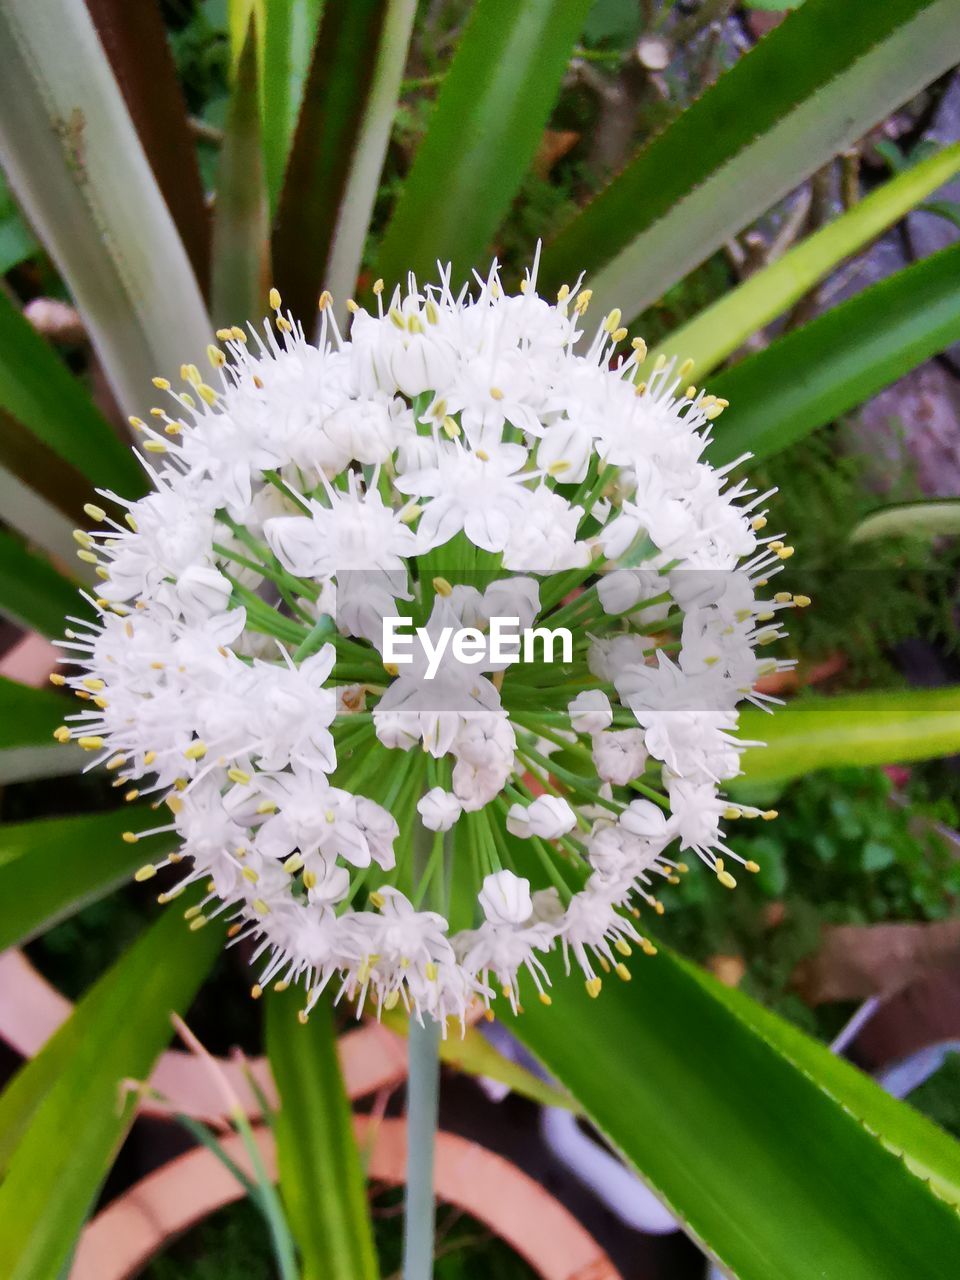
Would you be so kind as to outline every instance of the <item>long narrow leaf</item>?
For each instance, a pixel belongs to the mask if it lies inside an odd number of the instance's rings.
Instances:
[[[130,3],[126,0],[85,0],[161,192],[173,218],[202,291],[207,288],[210,260],[210,227],[194,140],[190,131],[186,107],[159,5],[152,3]]]
[[[552,961],[550,969],[557,982],[552,1010],[532,1001],[514,1025],[517,1034],[573,1094],[609,1140],[642,1175],[694,1235],[738,1280],[877,1280],[951,1277],[960,1240],[960,1217],[821,1085],[816,1073],[798,1070],[773,1044],[732,1013],[717,993],[717,982],[663,951],[636,965],[632,983],[606,982],[598,999],[591,1000],[580,983],[562,977],[562,962]],[[913,1141],[913,1125],[905,1106],[900,1109],[899,1139]],[[917,1144],[930,1157],[929,1130],[924,1123]]]
[[[281,1192],[302,1258],[304,1280],[375,1280],[378,1273],[363,1172],[352,1128],[351,1113],[340,1072],[333,1018],[329,1007],[323,999],[316,1005],[306,1026],[300,1026],[296,1015],[297,1001],[292,992],[288,997],[272,993],[266,1008],[267,1047],[273,1076],[280,1096],[280,1109],[275,1121]]]
[[[77,547],[74,537],[75,521],[68,520],[63,511],[0,462],[0,510],[4,524],[61,563],[73,563]],[[78,563],[78,574],[88,583],[93,573],[89,567]],[[32,446],[35,442],[30,438],[26,456],[36,457]],[[84,496],[86,484],[82,481],[77,496]],[[0,414],[0,430],[6,424]],[[12,421],[8,417],[6,426]]]
[[[123,832],[143,830],[157,825],[157,814],[146,805],[135,808],[77,817],[45,819],[0,826],[0,901],[11,905],[0,918],[0,950],[21,944],[128,881],[136,868],[157,857],[159,837],[135,844],[122,841]]]
[[[535,154],[575,42],[591,6],[590,0],[478,0],[439,94],[431,119],[381,246],[376,272],[390,283],[405,281],[408,269],[425,276],[434,273],[437,260],[452,262],[457,279],[481,261]]]
[[[269,282],[269,214],[266,194],[257,77],[255,19],[251,14],[247,32],[234,72],[232,94],[221,151],[214,222],[212,308],[215,320],[222,325],[242,324],[263,314]]]
[[[0,406],[6,417],[0,437],[0,461],[26,482],[42,488],[43,477],[36,472],[47,464],[45,454],[30,452],[23,433],[27,433],[71,468],[67,475],[79,473],[94,485],[101,485],[135,497],[144,491],[144,476],[134,457],[96,410],[85,390],[2,290],[0,293]],[[76,493],[81,505],[86,495],[81,487]]]
[[[314,314],[321,289],[327,284],[335,240],[341,239],[341,260],[351,244],[358,249],[351,267],[340,260],[338,287],[352,291],[391,123],[415,6],[408,0],[355,0],[350,4],[328,4],[324,8],[281,195],[272,245],[275,280],[291,310],[307,323]]]
[[[745,779],[736,783],[739,788],[754,782],[783,781],[817,769],[848,765],[874,765],[906,763],[960,752],[960,686],[938,689],[884,692],[798,699],[769,717],[751,706],[741,714],[742,737],[767,742],[767,747],[748,749],[741,758]]]
[[[931,1184],[939,1196],[960,1208],[960,1143],[916,1111],[903,1105],[847,1061],[740,991],[710,981],[698,970],[692,968],[691,973],[742,1021],[751,1027],[799,1069],[817,1080],[818,1085],[859,1120],[891,1150],[902,1156],[911,1170]]]
[[[954,144],[900,173],[849,210],[787,252],[781,259],[757,272],[676,331],[649,354],[650,363],[661,354],[679,354],[694,361],[693,376],[701,381],[743,342],[790,307],[848,257],[856,253],[951,178],[960,168],[960,144]]]
[[[186,1010],[222,944],[222,931],[213,925],[198,933],[190,933],[177,911],[170,911],[154,924],[88,993],[40,1053],[20,1070],[0,1098],[0,1162],[6,1163],[6,1175],[0,1187],[0,1273],[8,1280],[51,1280],[67,1258],[89,1208],[132,1121],[136,1104],[132,1097],[121,1104],[120,1085],[126,1078],[145,1079],[171,1035],[170,1012]]]
[[[711,382],[711,391],[731,402],[719,422],[709,458],[718,465],[748,452],[760,458],[778,453],[817,428],[847,412],[960,337],[960,247],[946,249],[882,281],[749,358]]]
[[[208,325],[198,287],[187,256],[147,160],[85,5],[67,0],[7,0],[0,8],[0,153],[8,179],[28,217],[57,264],[77,303],[120,403],[131,413],[142,407],[152,375],[172,372],[203,350],[208,340]]]
[[[61,745],[53,739],[53,731],[60,724],[65,713],[71,709],[69,701],[48,689],[33,689],[0,676],[0,784],[31,778],[50,777],[77,772],[86,761],[85,752],[72,745]]]
[[[931,499],[923,501],[889,505],[872,512],[859,523],[850,535],[851,543],[857,544],[881,538],[892,537],[915,536],[930,538],[960,533],[960,499]]]
[[[547,284],[557,285],[587,270],[598,310],[618,305],[627,317],[634,316],[721,245],[845,147],[960,59],[960,0],[889,0],[879,5],[838,5],[832,0],[805,0],[803,5],[719,80],[670,126],[651,140],[612,184],[562,231],[545,252],[541,271]]]
[[[28,550],[21,540],[0,529],[0,616],[5,615],[29,629],[34,629],[50,637],[62,635],[65,615],[77,606],[77,587],[58,572],[45,560]]]

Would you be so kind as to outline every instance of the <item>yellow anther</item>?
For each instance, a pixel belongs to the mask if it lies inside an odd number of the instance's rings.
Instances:
[[[686,388],[685,393],[685,397],[691,400],[695,399],[696,395],[697,388],[692,384]]]
[[[381,893],[374,891],[369,896],[370,902],[378,909],[382,909],[385,903],[385,898]]]
[[[454,418],[448,415],[443,419],[442,426],[444,431],[450,439],[459,437],[461,433],[461,428]]]
[[[149,766],[153,764],[156,758],[156,751],[147,751],[144,756],[144,765]]]
[[[637,384],[635,391],[636,396],[641,397],[646,393],[647,389],[647,383],[644,381]]]
[[[246,331],[239,326],[231,326],[231,336],[234,340],[245,344],[248,340]]]
[[[219,341],[230,341],[233,337],[233,329],[229,327],[216,329],[216,336]]]
[[[539,994],[539,1000],[543,1005],[548,1007],[552,1005],[552,999],[548,993],[541,991]]]
[[[61,725],[53,732],[53,736],[56,741],[60,743],[66,743],[70,741],[71,735],[69,728],[65,725]]]
[[[139,838],[136,832],[127,831],[122,834],[122,840],[128,844],[134,844],[138,842]]]
[[[646,357],[648,348],[646,343],[643,338],[635,337],[631,343],[631,348],[635,351],[638,362],[642,362]]]
[[[602,988],[602,981],[600,977],[595,977],[585,982],[585,987],[588,994],[591,998],[595,998],[599,995]]]
[[[275,322],[278,328],[283,332],[292,332],[293,328],[292,323],[283,316],[277,315]]]
[[[86,503],[83,507],[84,512],[93,520],[99,522],[103,521],[106,517],[106,511],[101,507],[92,503]]]
[[[206,351],[207,357],[210,364],[213,368],[220,368],[224,366],[226,362],[226,357],[222,351],[213,344],[208,344]]]
[[[628,957],[632,954],[632,950],[629,944],[622,938],[618,938],[615,943],[615,949],[623,956]]]
[[[134,879],[138,882],[144,882],[154,877],[157,873],[157,868],[152,864],[147,864],[142,866],[135,872]]]
[[[648,940],[644,939],[641,944],[641,947],[645,955],[649,956],[653,956],[657,954],[657,949],[655,945]]]
[[[677,376],[681,382],[685,382],[694,368],[696,362],[691,358],[687,358],[682,363],[677,371]]]
[[[571,463],[567,460],[558,460],[547,467],[547,474],[553,477],[560,475],[571,468]]]
[[[611,966],[604,956],[599,956],[598,961],[604,973],[610,974]]]
[[[519,288],[520,293],[525,295],[529,290],[529,285],[530,283],[528,279],[524,278],[524,279],[520,281]]]
[[[628,329],[625,327],[620,327],[613,331],[611,337],[614,342],[620,342],[624,340],[628,333]]]
[[[74,529],[72,532],[73,539],[81,546],[87,548],[93,545],[93,540],[89,534],[85,531],[80,529]]]
[[[134,788],[127,791],[124,795],[124,800],[127,802],[133,802],[138,798],[140,793],[138,789]]]
[[[205,383],[199,383],[197,386],[197,392],[207,405],[214,405],[218,399],[218,395],[214,388]]]
[[[785,560],[791,557],[795,554],[795,548],[792,546],[782,546],[777,552],[778,557],[782,560]]]
[[[207,749],[206,744],[201,741],[196,741],[183,752],[185,758],[191,760],[201,760],[207,753]]]
[[[774,809],[770,809],[762,812],[760,815],[763,821],[774,821],[778,816],[778,810]]]
[[[744,863],[744,868],[746,871],[754,874],[760,871],[760,866],[757,862],[750,860]]]
[[[401,510],[399,517],[401,522],[408,525],[413,523],[422,513],[423,509],[419,504],[413,502],[408,504]]]
[[[582,316],[587,311],[594,292],[590,289],[585,289],[580,292],[575,301],[574,308],[577,313]]]
[[[257,805],[256,812],[259,814],[270,814],[276,812],[277,807],[275,802],[268,800],[264,800]]]
[[[616,964],[615,971],[619,978],[624,981],[630,981],[632,976],[626,966],[623,962]]]
[[[230,781],[242,785],[246,785],[250,783],[251,779],[251,775],[245,771],[237,767],[232,767],[227,772],[227,776]]]
[[[769,611],[757,614],[757,621],[762,622],[767,622],[773,619],[775,616],[774,612]]]
[[[566,284],[561,285],[557,294],[557,299],[558,303],[562,303],[569,297],[570,293],[569,285],[565,283]]]
[[[384,281],[382,278],[378,278],[374,283],[372,287],[372,291],[374,295],[379,297],[384,292]]]
[[[777,592],[774,597],[775,602],[781,604],[790,602],[794,599],[790,592]]]
[[[249,866],[243,868],[241,874],[245,878],[251,883],[256,884],[259,879],[259,875],[255,869]]]
[[[290,982],[286,980],[279,980],[272,986],[275,993],[281,994],[289,988]]]
[[[766,527],[768,522],[766,517],[762,515],[757,515],[751,522],[752,527],[756,532]]]
[[[665,354],[659,354],[654,363],[654,372],[658,372],[665,368],[667,361]]]
[[[426,964],[424,970],[426,978],[430,981],[436,981],[438,974],[437,966],[431,961]]]
[[[82,736],[77,739],[78,744],[83,750],[94,751],[102,749],[104,745],[104,739],[99,736]]]
[[[98,566],[99,562],[97,555],[89,550],[83,549],[76,552],[77,558],[83,562]]]
[[[393,663],[384,663],[383,665],[386,673],[392,677],[396,677],[399,673],[399,668],[397,664]]]
[[[779,540],[773,540],[768,544],[770,550],[777,552],[783,549],[785,544]]]
[[[123,767],[126,762],[126,757],[122,755],[117,755],[109,760],[106,764],[105,768],[109,771],[115,771]]]
[[[279,310],[282,304],[281,296],[278,290],[274,287],[272,287],[269,292],[268,299],[270,308],[275,311]]]
[[[302,878],[305,889],[311,890],[316,887],[317,879],[317,873],[311,870],[305,870]]]
[[[490,456],[486,450],[482,449],[476,449],[474,452],[474,456],[484,462],[488,461]]]
[[[811,603],[811,597],[804,595],[793,595],[793,604],[798,608],[807,608]]]
[[[730,873],[725,870],[721,870],[717,872],[717,878],[721,885],[728,889],[734,889],[736,886],[736,880]]]
[[[135,415],[130,415],[128,418],[129,425],[136,430],[143,430],[146,425],[142,419]]]
[[[424,313],[429,324],[435,325],[439,322],[440,314],[435,302],[431,299],[428,299],[424,306]]]
[[[190,931],[195,932],[205,927],[208,922],[207,918],[201,915],[190,921],[189,927]]]
[[[620,308],[613,308],[604,319],[602,327],[605,332],[612,334],[620,325],[622,314]]]
[[[250,993],[251,998],[255,1000],[260,999],[263,994],[263,987],[258,983],[256,983],[251,986]]]
[[[358,313],[361,309],[356,301],[349,297],[346,301],[347,310],[352,314]]]
[[[323,290],[318,300],[318,310],[322,312],[326,310],[333,302],[333,296],[329,290]]]
[[[144,442],[143,448],[148,452],[156,454],[163,454],[167,452],[167,444],[161,440],[151,439]]]
[[[64,686],[66,683],[65,677],[58,673],[51,673],[48,678],[50,683],[58,687]]]
[[[735,806],[729,806],[724,810],[723,817],[726,820],[734,820],[739,819],[742,815],[741,809]]]
[[[490,397],[496,401],[502,401],[504,397],[504,392],[498,387],[490,387]]]
[[[270,906],[261,898],[254,899],[252,904],[254,908],[259,914],[264,915],[270,914]]]
[[[303,868],[304,864],[303,857],[299,854],[292,854],[282,864],[285,871],[290,875],[294,875]]]
[[[298,1012],[298,1020],[301,1025],[306,1025],[309,1020],[309,1013],[304,1008]]]
[[[447,579],[438,576],[433,579],[432,584],[434,589],[438,595],[445,598],[452,595],[453,588]]]

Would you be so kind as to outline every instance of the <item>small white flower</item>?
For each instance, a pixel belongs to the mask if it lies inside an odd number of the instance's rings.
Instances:
[[[503,870],[486,876],[478,899],[487,921],[495,925],[519,925],[529,920],[533,910],[529,881],[519,877],[509,870]]]
[[[433,788],[418,800],[417,809],[425,827],[430,830],[443,832],[449,830],[456,822],[462,811],[462,805],[456,797],[439,786]]]
[[[513,834],[525,838],[535,836],[548,840],[556,839],[572,830],[576,825],[576,815],[566,800],[558,796],[542,795],[527,806],[516,804],[511,806],[506,819],[507,830]]]
[[[601,690],[588,690],[578,694],[567,706],[572,728],[577,732],[592,735],[608,728],[613,720],[613,713],[608,696]]]

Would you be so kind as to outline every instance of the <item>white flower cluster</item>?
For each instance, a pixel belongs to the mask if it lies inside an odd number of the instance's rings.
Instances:
[[[163,902],[201,881],[204,890],[186,912],[195,929],[225,911],[261,966],[258,985],[304,983],[306,1013],[331,980],[339,994],[444,1020],[502,992],[516,1010],[523,972],[548,1004],[546,953],[558,946],[581,966],[591,995],[636,945],[654,951],[635,924],[641,902],[658,909],[654,885],[687,869],[665,852],[691,850],[732,887],[722,820],[742,816],[719,792],[738,771],[737,709],[763,676],[787,665],[758,655],[780,632],[777,615],[807,599],[763,590],[792,549],[762,532],[765,500],[704,461],[711,423],[725,404],[687,384],[689,370],[658,359],[646,381],[637,380],[647,352],[612,313],[582,342],[589,290],[563,287],[554,303],[536,295],[534,271],[515,296],[503,292],[496,267],[470,292],[409,284],[371,314],[353,305],[349,337],[341,336],[324,295],[315,343],[271,296],[275,317],[261,328],[220,330],[207,380],[193,364],[181,369],[185,390],[156,379],[167,405],[134,422],[146,453],[159,456],[148,497],[86,508],[99,528],[76,536],[100,580],[95,622],[72,621],[64,682],[83,702],[57,736],[79,741],[128,791],[169,809],[169,821],[125,839],[164,838],[170,851],[139,871],[140,880],[183,863]],[[425,680],[423,653],[402,669],[382,661],[383,620],[407,613],[431,636],[450,623],[486,631],[493,616],[571,628],[577,639],[572,664],[443,661],[435,680]]]

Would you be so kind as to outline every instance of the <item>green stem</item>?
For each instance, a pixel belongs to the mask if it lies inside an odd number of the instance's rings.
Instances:
[[[430,1280],[433,1275],[435,1222],[435,1205],[433,1181],[434,1154],[439,1104],[439,1051],[441,1026],[428,1014],[421,1025],[414,1017],[410,1018],[408,1044],[407,1129],[406,1192],[404,1208],[403,1280]],[[431,834],[418,822],[414,825],[413,850],[415,882],[425,875],[430,859]]]

